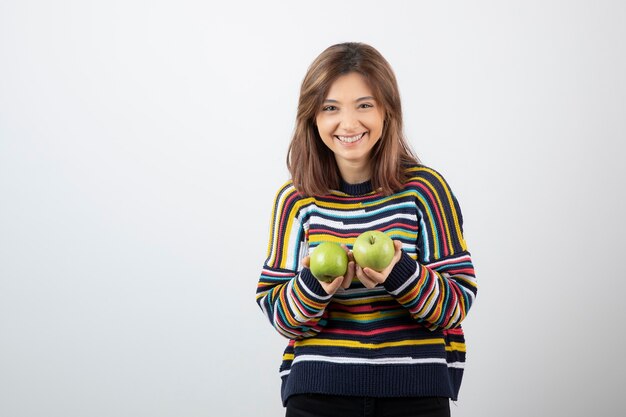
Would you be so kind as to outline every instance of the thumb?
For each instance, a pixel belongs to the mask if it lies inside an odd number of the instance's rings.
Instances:
[[[322,285],[327,294],[332,295],[336,292],[341,285],[343,281],[342,277],[336,277],[332,282],[328,283],[323,283]]]

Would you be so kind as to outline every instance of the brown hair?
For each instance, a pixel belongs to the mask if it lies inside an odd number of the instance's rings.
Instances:
[[[382,136],[371,152],[372,174],[371,182],[373,189],[388,195],[400,189],[406,180],[405,166],[420,163],[404,137],[400,96],[395,75],[390,65],[376,49],[366,44],[349,42],[333,45],[322,52],[309,67],[301,86],[294,133],[287,153],[287,165],[295,187],[300,193],[311,196],[328,194],[330,190],[339,188],[341,178],[333,153],[322,141],[318,132],[315,119],[332,84],[339,76],[354,72],[361,74],[372,90],[375,98],[382,106],[385,114]]]

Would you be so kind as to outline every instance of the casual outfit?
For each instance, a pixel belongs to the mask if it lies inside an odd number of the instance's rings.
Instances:
[[[282,402],[285,406],[292,396],[296,403],[304,398],[300,394],[340,397],[361,397],[373,401],[401,397],[407,401],[425,397],[457,399],[465,364],[466,348],[461,324],[476,296],[477,288],[473,265],[463,236],[461,211],[457,200],[442,175],[427,166],[418,165],[407,168],[409,177],[402,190],[387,196],[373,190],[370,182],[355,184],[342,183],[340,189],[323,196],[302,196],[289,181],[278,190],[273,208],[267,257],[258,283],[256,301],[277,332],[290,339],[284,352],[280,369]],[[402,256],[383,284],[368,290],[355,276],[349,288],[329,296],[301,260],[321,243],[328,241],[346,244],[350,250],[358,234],[370,230],[379,230],[402,243]]]

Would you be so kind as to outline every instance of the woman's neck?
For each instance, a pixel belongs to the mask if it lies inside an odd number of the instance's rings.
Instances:
[[[338,166],[341,176],[344,181],[349,184],[357,184],[365,182],[371,179],[371,168],[369,163],[361,164],[352,164],[348,162],[344,162]]]

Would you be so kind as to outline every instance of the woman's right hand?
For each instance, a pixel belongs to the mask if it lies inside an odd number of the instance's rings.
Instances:
[[[332,295],[336,293],[340,288],[347,289],[350,285],[355,275],[355,262],[352,255],[352,252],[348,250],[347,245],[341,245],[343,249],[347,252],[349,260],[347,270],[345,276],[339,276],[335,278],[331,282],[327,282],[319,281],[322,287],[328,295]],[[310,268],[310,257],[306,255],[302,262],[305,267]]]

